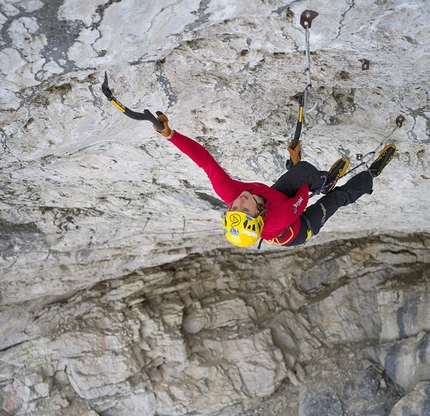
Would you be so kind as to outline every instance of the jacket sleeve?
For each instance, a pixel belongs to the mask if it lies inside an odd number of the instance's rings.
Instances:
[[[275,215],[276,219],[275,220],[278,227],[285,228],[289,227],[294,221],[296,221],[305,209],[309,200],[309,192],[308,185],[306,184],[299,189],[294,197],[290,198],[283,203],[279,210]]]
[[[304,186],[300,188],[294,197],[288,200],[288,203],[292,210],[291,214],[293,218],[293,221],[297,219],[306,208],[307,204],[309,200],[309,189],[308,184],[305,184]]]
[[[227,204],[229,204],[237,198],[246,187],[245,183],[232,179],[221,167],[207,150],[201,145],[195,141],[175,131],[169,142],[173,144],[182,152],[190,157],[197,165],[203,169],[211,182],[213,188],[217,195]]]

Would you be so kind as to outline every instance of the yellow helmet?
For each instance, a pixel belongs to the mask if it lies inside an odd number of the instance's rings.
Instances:
[[[226,239],[233,244],[240,247],[245,247],[250,246],[257,242],[260,237],[264,224],[263,218],[260,216],[254,218],[243,212],[237,211],[227,211],[223,217],[223,226]]]

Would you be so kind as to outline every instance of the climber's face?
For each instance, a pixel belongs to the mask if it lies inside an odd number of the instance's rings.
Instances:
[[[257,217],[259,213],[257,206],[257,202],[249,191],[243,191],[236,200],[234,200],[232,204],[230,209],[233,211],[238,211],[243,212],[253,217]]]

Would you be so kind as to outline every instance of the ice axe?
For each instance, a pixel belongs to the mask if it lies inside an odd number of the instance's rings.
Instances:
[[[144,109],[143,113],[133,111],[128,108],[119,102],[113,95],[109,87],[108,83],[108,79],[107,72],[105,72],[105,76],[104,81],[102,85],[102,90],[104,94],[112,104],[116,107],[123,113],[129,117],[136,120],[145,120],[149,121],[159,130],[163,130],[164,126],[148,109]],[[156,114],[161,116],[162,112],[158,111],[157,110]]]
[[[299,141],[301,133],[303,120],[304,103],[304,99],[303,95],[300,95],[298,99],[299,103],[299,116],[296,124],[296,128],[293,140],[291,144],[292,149],[295,149]],[[288,159],[286,163],[286,169],[289,170],[293,165],[292,159]]]

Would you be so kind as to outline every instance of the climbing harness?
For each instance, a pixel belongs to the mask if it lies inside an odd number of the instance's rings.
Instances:
[[[367,153],[363,156],[362,154],[357,154],[356,157],[360,162],[358,165],[350,169],[338,177],[335,182],[327,183],[324,182],[322,186],[318,189],[312,192],[309,196],[310,198],[323,192],[340,179],[349,174],[353,173],[357,169],[365,165],[370,174],[368,163],[373,156],[382,148],[387,141],[396,130],[396,129],[401,128],[404,121],[405,121],[405,116],[399,115],[396,119],[396,126],[379,144],[374,150]]]
[[[301,217],[305,222],[307,227],[307,232],[305,242],[306,243],[313,235],[312,227],[309,219],[306,214],[306,210],[302,212]]]
[[[310,10],[306,10],[301,14],[300,23],[305,30],[306,54],[306,62],[307,66],[305,71],[307,76],[307,85],[304,91],[304,110],[307,115],[317,107],[319,100],[316,101],[313,107],[308,108],[308,93],[312,91],[312,85],[310,69],[310,33],[309,29],[311,28],[312,20],[319,15],[318,13]]]
[[[275,244],[283,246],[287,245],[293,241],[296,236],[292,227],[293,226],[289,226],[282,234],[276,237],[269,240],[265,240],[260,238],[257,248],[259,251],[264,240],[267,244],[271,245]],[[306,223],[306,233],[305,244],[313,235],[312,227],[310,221],[306,215],[304,210],[300,216]]]
[[[102,85],[102,90],[105,95],[112,104],[116,107],[122,112],[129,117],[136,120],[145,120],[149,121],[159,130],[163,130],[164,126],[148,109],[145,109],[143,113],[136,112],[131,110],[125,106],[120,103],[113,95],[109,87],[108,83],[108,79],[107,72],[105,72],[105,76],[104,81]],[[156,114],[161,116],[161,112],[157,111]]]

